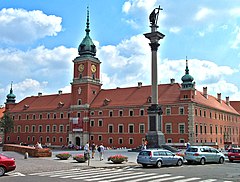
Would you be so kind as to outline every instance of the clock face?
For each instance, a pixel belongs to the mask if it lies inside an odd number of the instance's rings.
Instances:
[[[84,68],[84,65],[82,64],[80,64],[78,68],[79,72],[83,72]]]
[[[96,66],[95,65],[91,65],[91,70],[93,73],[96,72]]]

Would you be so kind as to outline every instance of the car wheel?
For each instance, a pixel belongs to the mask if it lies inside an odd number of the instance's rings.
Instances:
[[[148,166],[146,164],[142,164],[142,167],[145,168]]]
[[[205,165],[205,159],[203,157],[200,161],[201,166],[202,165]]]
[[[161,161],[157,161],[156,166],[156,167],[160,168],[162,166],[162,162]]]
[[[228,160],[231,162],[233,162],[233,160]]]
[[[0,176],[3,176],[5,173],[5,168],[1,166],[0,167]]]
[[[222,157],[220,157],[219,162],[221,164],[225,163],[224,162],[224,158]]]
[[[180,158],[177,162],[177,166],[182,166],[183,162]]]

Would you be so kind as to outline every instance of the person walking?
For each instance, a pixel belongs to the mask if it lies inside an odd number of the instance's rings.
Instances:
[[[84,147],[84,156],[86,160],[89,160],[90,155],[89,150],[90,152],[89,147],[89,143],[88,141]]]
[[[96,146],[94,142],[93,142],[91,146],[92,154],[92,159],[94,159],[96,148]]]
[[[100,159],[101,162],[103,159],[104,147],[102,142],[101,144],[98,148],[99,155]]]

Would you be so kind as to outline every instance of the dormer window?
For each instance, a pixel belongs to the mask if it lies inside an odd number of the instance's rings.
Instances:
[[[103,102],[104,107],[105,106],[108,105],[111,100],[107,98],[105,98]]]
[[[152,102],[152,97],[150,95],[147,99],[147,102],[150,103]]]
[[[58,105],[58,107],[63,107],[64,105],[64,103],[63,102],[59,102]]]
[[[24,109],[28,109],[29,107],[29,105],[24,105]]]

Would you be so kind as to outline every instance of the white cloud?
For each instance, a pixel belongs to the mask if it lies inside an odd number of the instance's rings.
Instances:
[[[129,0],[125,2],[122,8],[122,11],[126,13],[130,13],[128,12],[133,11],[136,9],[144,9],[148,12],[154,9],[156,4],[157,0],[150,0],[152,1],[146,0]]]
[[[58,32],[62,31],[61,21],[62,23],[62,18],[54,15],[47,15],[42,12],[43,11],[36,10],[32,11],[28,11],[21,9],[15,9],[11,8],[7,9],[5,8],[0,11],[0,35],[1,33],[0,41],[1,41],[8,44],[20,44],[34,41],[38,39],[43,38],[47,36],[56,36]]]
[[[169,31],[173,33],[179,33],[181,30],[181,28],[179,27],[171,27]]]
[[[229,12],[230,16],[235,17],[239,17],[240,15],[240,7],[236,7],[238,8],[233,8],[229,10]]]
[[[14,84],[19,83],[18,85],[13,85],[18,87],[16,90],[14,87],[14,93],[20,98],[25,95],[26,96],[32,92],[44,90],[45,94],[49,90],[63,84],[69,84],[72,78],[73,65],[72,61],[77,55],[77,50],[73,48],[67,48],[63,46],[56,47],[53,49],[48,49],[43,46],[41,46],[34,49],[30,49],[25,52],[15,49],[0,49],[0,64],[5,66],[0,66],[0,76],[7,79],[2,80],[0,85],[4,91],[0,91],[1,95],[7,95],[9,92],[9,87],[4,89],[2,85],[8,85],[12,80]],[[28,84],[35,88],[26,89]],[[44,87],[46,82],[50,83],[48,86],[48,88]],[[9,70],[13,70],[10,73]]]
[[[239,70],[232,68],[228,66],[220,66],[214,63],[214,62],[203,60],[192,59],[188,61],[188,62],[190,73],[189,73],[192,77],[193,75],[194,80],[196,83],[196,88],[200,91],[202,91],[202,87],[208,86],[208,90],[211,95],[216,96],[219,92],[226,96],[231,96],[239,92],[240,92],[237,86],[227,81],[227,76],[232,75],[237,72],[239,72]],[[185,73],[186,60],[170,60],[166,59],[158,65],[159,73],[159,79],[161,83],[169,83],[171,78],[175,78],[177,83],[182,83],[181,78]],[[197,74],[197,73],[201,73],[202,74]]]
[[[198,21],[200,21],[208,17],[209,16],[214,14],[214,11],[211,9],[204,7],[202,7],[195,15],[194,19]]]
[[[131,4],[128,0],[127,2],[125,2],[122,8],[122,10],[124,13],[128,13],[131,7]]]
[[[13,91],[16,96],[16,101],[18,102],[23,99],[27,96],[37,95],[38,92],[42,92],[48,85],[48,82],[44,81],[45,82],[40,82],[36,80],[30,79],[32,78],[28,78],[22,81],[17,83],[13,83],[12,88],[13,86]],[[5,93],[9,93],[10,87],[10,85],[8,85],[5,91]]]
[[[240,41],[240,27],[238,26],[234,29],[236,30],[232,33],[236,34],[236,38],[232,41],[231,48],[236,49],[240,48],[239,47]]]

